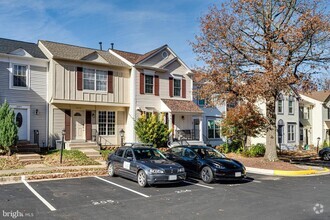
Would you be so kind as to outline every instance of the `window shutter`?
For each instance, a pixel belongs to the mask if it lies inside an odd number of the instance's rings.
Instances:
[[[182,98],[186,98],[186,80],[184,79],[182,79]]]
[[[65,140],[68,141],[71,139],[71,132],[70,134],[71,130],[71,110],[65,110]]]
[[[108,93],[113,93],[113,71],[108,71]]]
[[[154,76],[155,82],[155,95],[158,96],[159,96],[159,76],[157,75]]]
[[[173,86],[174,80],[173,82],[173,77],[169,77],[169,96],[172,97],[173,97]]]
[[[81,91],[83,90],[83,86],[82,85],[83,83],[82,80],[83,82],[82,69],[83,71],[82,67],[77,67],[77,90]]]
[[[144,73],[140,73],[140,94],[144,94]]]

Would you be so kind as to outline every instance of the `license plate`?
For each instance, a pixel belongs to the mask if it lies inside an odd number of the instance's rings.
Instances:
[[[169,179],[170,181],[173,180],[177,180],[177,175],[169,175]]]
[[[242,173],[241,175],[241,172],[235,172],[235,177],[241,177]]]

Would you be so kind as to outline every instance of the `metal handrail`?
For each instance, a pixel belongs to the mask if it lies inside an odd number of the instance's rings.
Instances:
[[[95,131],[95,137],[97,145],[101,148],[99,149],[101,149],[103,145],[107,146],[109,145],[113,145],[112,143],[103,137],[99,135],[98,131],[95,129],[92,130]],[[103,144],[102,145],[102,141],[103,139],[105,144]]]

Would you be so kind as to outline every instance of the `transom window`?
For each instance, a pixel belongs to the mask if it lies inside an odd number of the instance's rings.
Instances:
[[[26,65],[13,64],[12,69],[12,80],[11,87],[16,88],[27,88],[28,86],[28,66]]]
[[[295,124],[288,124],[288,132],[287,130],[288,134],[288,142],[294,142],[295,140]]]
[[[220,138],[220,122],[221,124],[220,120],[208,120],[208,138],[212,139],[219,138]]]
[[[289,97],[288,107],[289,109],[288,108],[289,114],[294,114],[294,97],[292,96]]]
[[[179,79],[174,79],[174,96],[181,96],[181,80]]]
[[[153,94],[153,79],[154,77],[149,75],[145,75],[145,93],[148,94]]]
[[[99,125],[98,123],[99,131],[99,135],[115,135],[115,112],[113,111],[99,111],[99,115],[98,119]]]
[[[107,73],[108,72],[99,70],[91,69],[84,69],[83,77],[84,85],[84,90],[101,91],[106,91],[107,89]]]

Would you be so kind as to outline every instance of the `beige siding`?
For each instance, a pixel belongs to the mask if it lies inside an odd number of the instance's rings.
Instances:
[[[100,102],[121,104],[125,104],[129,103],[129,70],[121,69],[115,69],[107,67],[101,66],[89,65],[87,66],[79,64],[64,63],[64,62],[59,63],[55,62],[54,75],[54,85],[55,83],[53,94],[54,94],[53,98],[57,100],[75,101],[94,102]],[[113,71],[113,93],[104,92],[82,91],[77,91],[76,78],[76,70],[77,66],[107,71]]]
[[[53,109],[53,127],[51,135],[53,142],[53,146],[55,146],[55,140],[59,140],[61,139],[61,135],[62,131],[65,127],[65,115],[64,110],[58,109]]]
[[[162,50],[158,53],[149,59],[143,62],[142,65],[149,66],[160,67],[164,65],[170,61],[174,58],[174,56],[169,50],[165,49],[163,50]],[[163,59],[162,54],[165,50],[168,54],[168,57]]]

